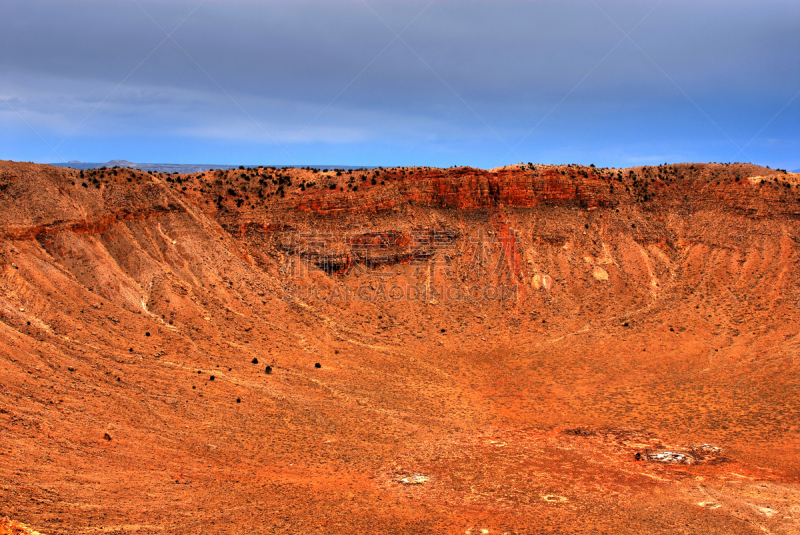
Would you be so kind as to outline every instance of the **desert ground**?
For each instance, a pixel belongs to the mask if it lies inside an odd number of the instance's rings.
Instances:
[[[747,164],[685,164],[625,169],[524,164],[495,169],[413,167],[355,171],[255,168],[177,175],[118,168],[88,171],[3,161],[0,165],[0,519],[0,534],[318,533],[323,534],[800,533],[800,248],[800,175]]]

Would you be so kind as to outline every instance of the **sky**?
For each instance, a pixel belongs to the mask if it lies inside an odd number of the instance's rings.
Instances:
[[[569,0],[561,1],[389,0],[267,1],[245,0],[3,0],[0,4],[0,159],[43,163],[123,159],[135,162],[265,165],[468,166],[490,168],[521,162],[591,164],[616,167],[682,162],[749,162],[792,170],[800,168],[800,2],[793,0]]]

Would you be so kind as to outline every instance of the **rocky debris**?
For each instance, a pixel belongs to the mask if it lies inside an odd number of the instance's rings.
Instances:
[[[721,447],[714,446],[710,444],[702,444],[692,448],[695,455],[701,455],[714,456],[721,455],[722,451]]]
[[[424,475],[417,474],[401,478],[399,482],[404,485],[419,485],[427,483],[430,478]]]
[[[670,464],[691,465],[697,462],[694,456],[688,453],[669,451],[657,451],[655,452],[646,452],[645,457],[648,461],[657,463]]]
[[[728,460],[723,454],[722,448],[709,444],[700,444],[702,445],[695,446],[690,449],[693,456],[694,456],[698,463],[710,464],[724,462]]]
[[[567,435],[580,436],[588,437],[589,436],[594,436],[597,434],[594,430],[583,428],[576,428],[572,429],[567,429],[562,432]]]
[[[691,447],[684,447],[682,451],[675,449],[664,449],[652,451],[647,451],[643,454],[636,452],[640,457],[648,461],[663,464],[684,465],[707,464],[717,464],[728,460],[723,456],[721,448],[710,444],[700,444],[702,445]]]
[[[720,447],[705,443],[693,446],[679,445],[666,445],[662,440],[652,433],[629,429],[600,428],[596,429],[586,428],[573,428],[562,431],[564,435],[584,437],[593,437],[592,441],[604,444],[620,453],[633,456],[634,461],[646,461],[670,465],[714,464],[727,461],[723,455]]]

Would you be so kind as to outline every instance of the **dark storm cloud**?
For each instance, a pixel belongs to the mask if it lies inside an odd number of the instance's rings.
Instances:
[[[800,8],[794,2],[717,2],[499,1],[288,2],[92,1],[54,2],[6,0],[2,8],[3,30],[0,34],[0,94],[34,127],[51,133],[56,144],[100,104],[72,141],[116,129],[134,135],[171,132],[179,138],[249,139],[270,146],[269,136],[282,145],[298,137],[297,152],[304,143],[351,144],[342,154],[365,162],[365,155],[395,156],[426,152],[432,142],[447,156],[457,155],[457,143],[480,143],[486,151],[474,164],[497,164],[544,117],[548,118],[508,159],[515,162],[549,143],[558,143],[543,154],[624,158],[620,147],[648,141],[641,134],[654,126],[661,130],[641,152],[643,158],[658,148],[691,157],[681,144],[699,135],[720,158],[737,154],[735,143],[742,147],[800,88]],[[797,132],[784,119],[798,117],[797,106],[790,106],[773,125],[774,143],[789,159],[798,146]],[[0,117],[9,125],[15,118],[7,108]],[[178,45],[167,39],[162,29],[172,34]]]

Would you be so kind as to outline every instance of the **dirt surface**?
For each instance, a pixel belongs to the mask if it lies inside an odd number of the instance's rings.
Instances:
[[[0,519],[0,533],[88,534],[93,533],[455,533],[461,534],[618,533],[799,533],[800,524],[800,399],[797,360],[800,344],[800,176],[750,165],[688,164],[618,170],[568,166],[521,165],[492,170],[411,168],[345,172],[257,168],[176,176],[125,169],[81,171],[0,161]]]

